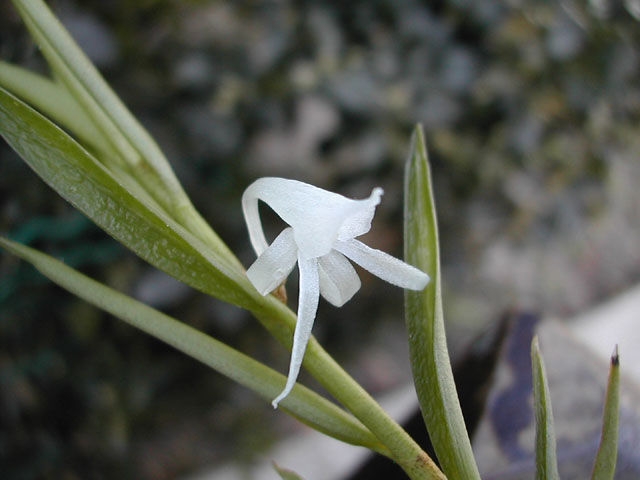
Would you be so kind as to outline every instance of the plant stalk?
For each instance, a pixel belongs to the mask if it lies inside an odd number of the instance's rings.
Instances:
[[[394,421],[370,395],[326,352],[313,336],[308,344],[303,365],[308,372],[335,398],[366,426],[391,453],[393,459],[412,480],[442,480],[447,478],[433,461],[398,423]],[[268,295],[261,304],[261,308],[252,312],[278,341],[290,349],[296,318],[295,314],[273,296]],[[288,329],[275,328],[274,324],[287,325]],[[274,317],[281,321],[274,323]]]

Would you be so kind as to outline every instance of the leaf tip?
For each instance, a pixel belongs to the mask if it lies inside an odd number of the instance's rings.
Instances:
[[[409,153],[405,163],[405,189],[408,193],[409,189],[408,186],[414,177],[423,171],[427,171],[427,175],[430,183],[430,168],[424,132],[423,127],[421,123],[417,123],[411,135]]]
[[[613,351],[611,358],[611,366],[615,368],[619,366],[619,351],[618,344],[616,344]]]
[[[421,155],[426,157],[426,145],[423,127],[421,123],[417,123],[414,128],[411,141],[412,146],[412,150],[420,153]]]
[[[274,469],[279,475],[281,479],[286,480],[302,480],[300,476],[296,473],[290,470],[281,467],[274,461],[272,461],[272,465]]]
[[[531,343],[531,348],[532,354],[538,355],[540,354],[540,350],[538,337],[539,336],[535,335],[534,336]]]

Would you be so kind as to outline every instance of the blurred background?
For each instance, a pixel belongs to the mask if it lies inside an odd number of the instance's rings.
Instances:
[[[461,358],[476,338],[512,307],[567,319],[640,282],[640,1],[439,1],[387,0],[342,2],[302,1],[56,0],[49,4],[119,95],[159,142],[195,205],[247,267],[254,259],[242,218],[239,198],[247,185],[262,175],[292,177],[353,198],[364,198],[377,185],[386,191],[365,243],[402,257],[403,169],[414,124],[424,124],[433,171],[440,229],[448,335],[454,360]],[[3,478],[114,478],[173,479],[233,460],[248,466],[277,440],[305,429],[247,391],[201,365],[51,285],[29,267],[4,253],[0,255],[0,464]],[[247,313],[195,292],[150,267],[107,236],[52,191],[2,142],[0,146],[0,232],[54,255],[87,274],[172,315],[285,373],[289,357]],[[321,301],[314,333],[323,344],[374,395],[411,381],[400,291],[363,272],[363,290],[340,311]],[[46,66],[9,1],[0,4],[0,58],[46,73]],[[296,307],[296,277],[289,281],[290,305]],[[267,220],[276,232],[279,220],[267,214]]]

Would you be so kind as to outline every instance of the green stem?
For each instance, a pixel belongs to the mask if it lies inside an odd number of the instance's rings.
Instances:
[[[305,364],[306,369],[328,390],[386,446],[392,454],[393,458],[411,479],[447,479],[431,459],[397,422],[393,420],[371,396],[345,371],[335,361],[317,342],[309,342]]]
[[[0,247],[29,262],[52,281],[88,302],[201,362],[270,401],[281,389],[281,383],[287,379],[281,374],[225,344],[187,325],[88,277],[41,252],[0,237]],[[345,442],[366,447],[386,456],[391,454],[370,431],[348,413],[304,386],[297,385],[283,404],[284,410],[312,428]]]
[[[411,479],[420,480],[446,479],[446,477],[430,458],[399,424],[393,420],[371,396],[328,354],[316,340],[312,337],[308,344],[303,365],[310,374],[336,399],[343,405],[375,435],[381,443],[389,449],[393,459]],[[295,314],[277,299],[271,295],[264,298],[260,308],[252,312],[276,339],[290,349],[292,333],[296,320]],[[274,318],[280,320],[274,323]]]

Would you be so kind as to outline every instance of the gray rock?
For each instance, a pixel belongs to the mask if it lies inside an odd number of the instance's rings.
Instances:
[[[178,113],[178,118],[190,143],[191,153],[198,157],[207,158],[214,162],[224,156],[231,154],[238,145],[242,136],[242,131],[235,118],[230,115],[216,113],[206,104],[191,104],[183,107]]]
[[[416,122],[422,122],[426,129],[444,128],[449,126],[459,118],[462,112],[460,104],[450,95],[441,91],[431,91],[427,97],[414,108],[414,117]]]
[[[638,0],[624,0],[624,4],[627,10],[636,20],[640,20],[640,1]]]
[[[163,309],[174,306],[186,298],[191,290],[190,287],[161,271],[149,268],[142,274],[134,288],[133,297],[142,302],[155,308]]]
[[[177,87],[191,89],[200,89],[211,85],[215,76],[215,70],[210,60],[210,56],[208,56],[203,53],[194,53],[181,58],[176,63],[173,70],[173,79]]]
[[[335,100],[341,107],[350,112],[355,114],[366,115],[377,113],[380,109],[381,88],[373,77],[371,76],[369,71],[362,68],[347,70],[336,75],[331,78],[328,83],[328,88]]]
[[[554,322],[545,322],[536,327],[536,318],[524,316],[512,329],[500,355],[500,359],[483,418],[474,439],[474,451],[483,480],[521,480],[533,478],[535,470],[534,454],[535,424],[532,400],[530,346],[534,331],[538,335],[547,373],[553,409],[557,442],[559,471],[561,478],[578,480],[590,477],[591,470],[600,438],[602,410],[607,379],[608,361],[602,361],[591,352],[562,325]],[[640,392],[632,381],[622,377],[619,449],[616,480],[637,479],[640,474],[640,455],[637,447],[640,443]]]
[[[118,61],[119,55],[119,51],[117,43],[112,32],[107,25],[92,14],[84,11],[67,9],[57,13],[61,21],[85,53],[98,68],[106,68],[113,65]]]
[[[516,120],[510,128],[509,142],[512,148],[520,155],[529,155],[539,148],[540,143],[544,130],[544,125],[541,118],[533,113],[527,111],[527,114]]]
[[[474,54],[468,49],[461,47],[456,47],[446,51],[440,68],[439,79],[441,86],[452,92],[461,93],[469,89],[477,77],[478,62]]]
[[[565,14],[558,14],[555,17],[546,38],[546,44],[549,54],[553,59],[563,61],[569,60],[575,57],[580,51],[584,44],[584,34],[578,25],[570,18]]]
[[[313,95],[301,98],[297,104],[294,124],[288,127],[278,126],[263,131],[253,139],[249,161],[256,172],[266,175],[279,175],[292,178],[300,178],[310,182],[321,183],[323,176],[328,173],[318,161],[318,150],[320,143],[334,133],[340,124],[340,117],[334,105],[322,97]]]

